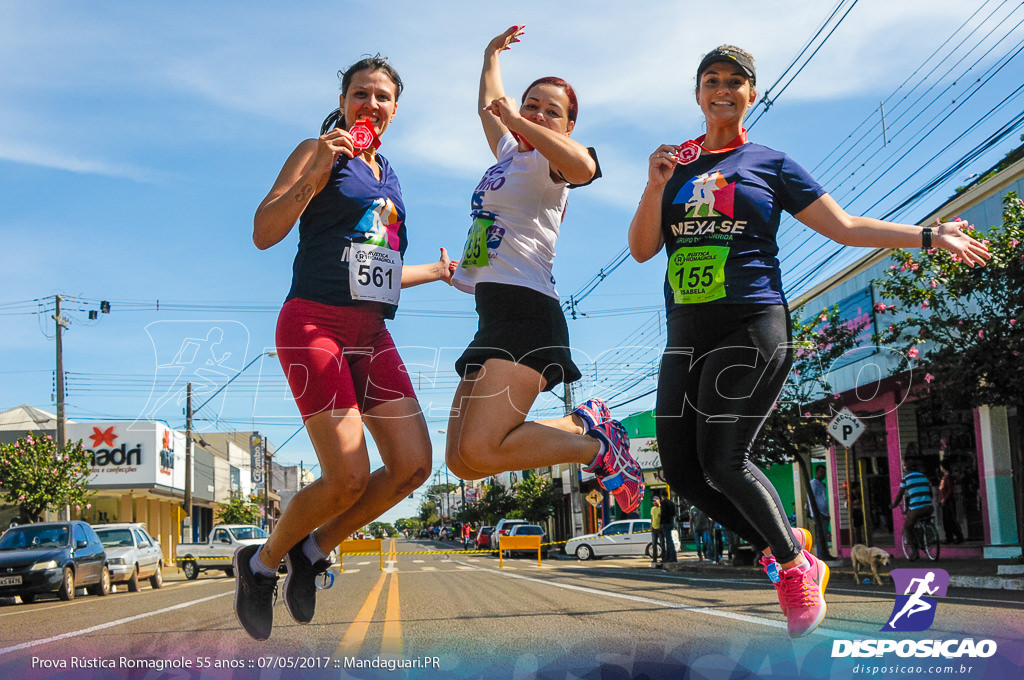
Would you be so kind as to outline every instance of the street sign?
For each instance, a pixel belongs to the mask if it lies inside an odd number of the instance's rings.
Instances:
[[[857,418],[850,410],[844,407],[829,423],[827,428],[830,435],[844,447],[850,448],[859,437],[866,429],[862,421]]]
[[[602,495],[595,489],[590,492],[586,497],[586,499],[590,504],[596,508],[600,506],[602,501]]]

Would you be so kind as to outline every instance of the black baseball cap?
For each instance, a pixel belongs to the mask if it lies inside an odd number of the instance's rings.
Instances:
[[[698,66],[697,73],[697,79],[701,74],[710,64],[718,62],[729,62],[734,63],[740,67],[746,74],[753,84],[756,82],[756,75],[753,62],[748,56],[737,50],[725,47],[721,47],[713,50],[705,55]]]

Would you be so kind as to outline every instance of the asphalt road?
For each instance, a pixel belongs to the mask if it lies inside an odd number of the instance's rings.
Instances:
[[[851,669],[856,660],[831,658],[834,639],[885,638],[878,630],[892,614],[893,590],[833,580],[826,591],[830,614],[820,629],[806,639],[789,640],[776,596],[766,578],[736,578],[728,567],[713,575],[665,574],[641,558],[605,559],[583,563],[573,560],[506,560],[502,569],[494,556],[436,553],[449,547],[427,541],[395,541],[382,571],[377,557],[348,555],[333,587],[319,593],[315,621],[303,627],[291,620],[280,599],[275,609],[275,629],[269,642],[251,641],[238,626],[232,611],[234,580],[213,572],[193,581],[170,577],[162,590],[79,597],[69,603],[47,598],[30,605],[0,605],[0,678],[170,678],[517,677],[682,677],[686,667],[693,677],[731,677],[737,671],[763,677],[855,677]],[[952,590],[937,606],[935,621],[928,631],[903,635],[911,639],[993,639],[1019,669],[1024,633],[1024,592]]]

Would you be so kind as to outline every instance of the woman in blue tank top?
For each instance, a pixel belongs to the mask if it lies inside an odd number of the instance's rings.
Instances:
[[[314,614],[316,581],[328,568],[331,548],[402,500],[428,478],[431,465],[431,448],[426,424],[404,366],[384,323],[395,315],[401,288],[436,280],[451,281],[450,263],[443,247],[438,263],[403,267],[402,259],[407,245],[405,208],[398,179],[386,158],[378,152],[380,140],[396,113],[402,82],[394,68],[380,55],[359,61],[342,74],[339,108],[325,121],[319,138],[305,140],[291,153],[272,188],[255,213],[253,241],[262,250],[277,244],[299,223],[299,244],[294,263],[292,287],[278,319],[277,351],[323,473],[291,500],[265,545],[244,547],[235,555],[236,584],[235,613],[243,628],[255,639],[267,639],[271,631],[278,566],[283,559],[288,569],[282,596],[290,615],[299,623],[309,623]],[[371,473],[363,425],[375,439],[384,466]]]

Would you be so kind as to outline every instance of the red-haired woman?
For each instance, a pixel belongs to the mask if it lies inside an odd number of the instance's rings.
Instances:
[[[484,133],[497,162],[486,171],[471,199],[472,225],[453,285],[475,297],[480,326],[472,342],[455,366],[462,379],[455,395],[448,428],[447,465],[461,478],[478,479],[501,472],[576,462],[587,467],[627,513],[636,509],[644,492],[641,471],[629,454],[629,438],[601,400],[592,398],[567,416],[556,420],[525,422],[536,396],[562,382],[577,381],[581,375],[571,359],[567,327],[552,277],[554,250],[570,187],[587,185],[600,175],[595,153],[571,139],[578,108],[576,94],[565,80],[550,77],[537,80],[526,89],[520,105],[504,94],[499,61],[500,53],[519,41],[524,27],[515,25],[490,41],[485,51],[478,101]]]

